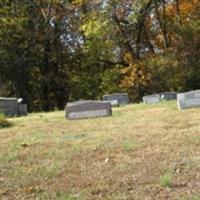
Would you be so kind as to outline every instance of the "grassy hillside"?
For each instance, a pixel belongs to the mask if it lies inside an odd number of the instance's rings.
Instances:
[[[25,117],[10,119],[13,125],[12,127],[0,129],[0,199],[31,199],[46,200],[50,199],[61,200],[154,200],[196,200],[200,199],[200,109],[192,109],[178,112],[175,102],[167,102],[150,106],[146,106],[142,104],[125,106],[120,108],[114,108],[113,117],[72,121],[64,120],[64,112],[41,113],[33,114]]]

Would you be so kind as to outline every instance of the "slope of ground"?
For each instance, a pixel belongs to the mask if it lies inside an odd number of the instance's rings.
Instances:
[[[178,111],[175,102],[165,102],[157,105],[146,106],[142,104],[130,105],[123,107],[114,109],[112,117],[104,118],[70,121],[64,119],[64,112],[40,113],[32,114],[27,117],[16,118],[10,119],[13,125],[12,127],[0,129],[0,199],[6,199],[10,200],[21,199],[31,199],[46,200],[50,199],[61,200],[154,200],[200,200],[200,109],[194,109]]]

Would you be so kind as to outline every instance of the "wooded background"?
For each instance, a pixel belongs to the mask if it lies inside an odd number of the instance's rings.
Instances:
[[[132,101],[138,102],[144,94],[167,91],[185,91],[193,89],[200,89],[200,0],[70,0],[0,0],[0,96],[17,97],[22,97],[28,105],[30,111],[46,111],[64,108],[66,102],[82,99],[101,99],[103,94],[115,92],[128,92]]]

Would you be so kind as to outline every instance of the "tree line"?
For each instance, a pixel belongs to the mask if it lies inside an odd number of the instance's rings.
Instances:
[[[133,102],[139,101],[143,95],[166,91],[182,91],[200,88],[200,0],[194,0],[69,0],[0,0],[0,96],[13,96],[22,97],[28,105],[30,111],[46,111],[64,108],[66,102],[82,99],[100,99],[103,94],[115,92],[128,92]]]

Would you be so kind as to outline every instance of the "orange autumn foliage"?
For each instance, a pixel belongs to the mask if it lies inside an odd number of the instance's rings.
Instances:
[[[129,66],[122,69],[121,72],[122,73],[124,77],[121,83],[121,87],[126,89],[133,88],[137,89],[139,87],[143,87],[147,86],[150,79],[150,77],[148,73],[146,72],[144,64],[142,61],[136,60],[133,57],[131,53],[127,52],[124,56],[124,61],[128,63],[129,65]]]
[[[200,2],[199,0],[180,0],[179,5],[179,9],[181,20],[186,21],[188,21],[188,17],[190,17],[190,13],[194,10],[195,10],[197,6]],[[166,8],[166,14],[167,16],[172,18],[176,17],[177,13],[177,7],[175,3],[171,4],[169,4]]]

